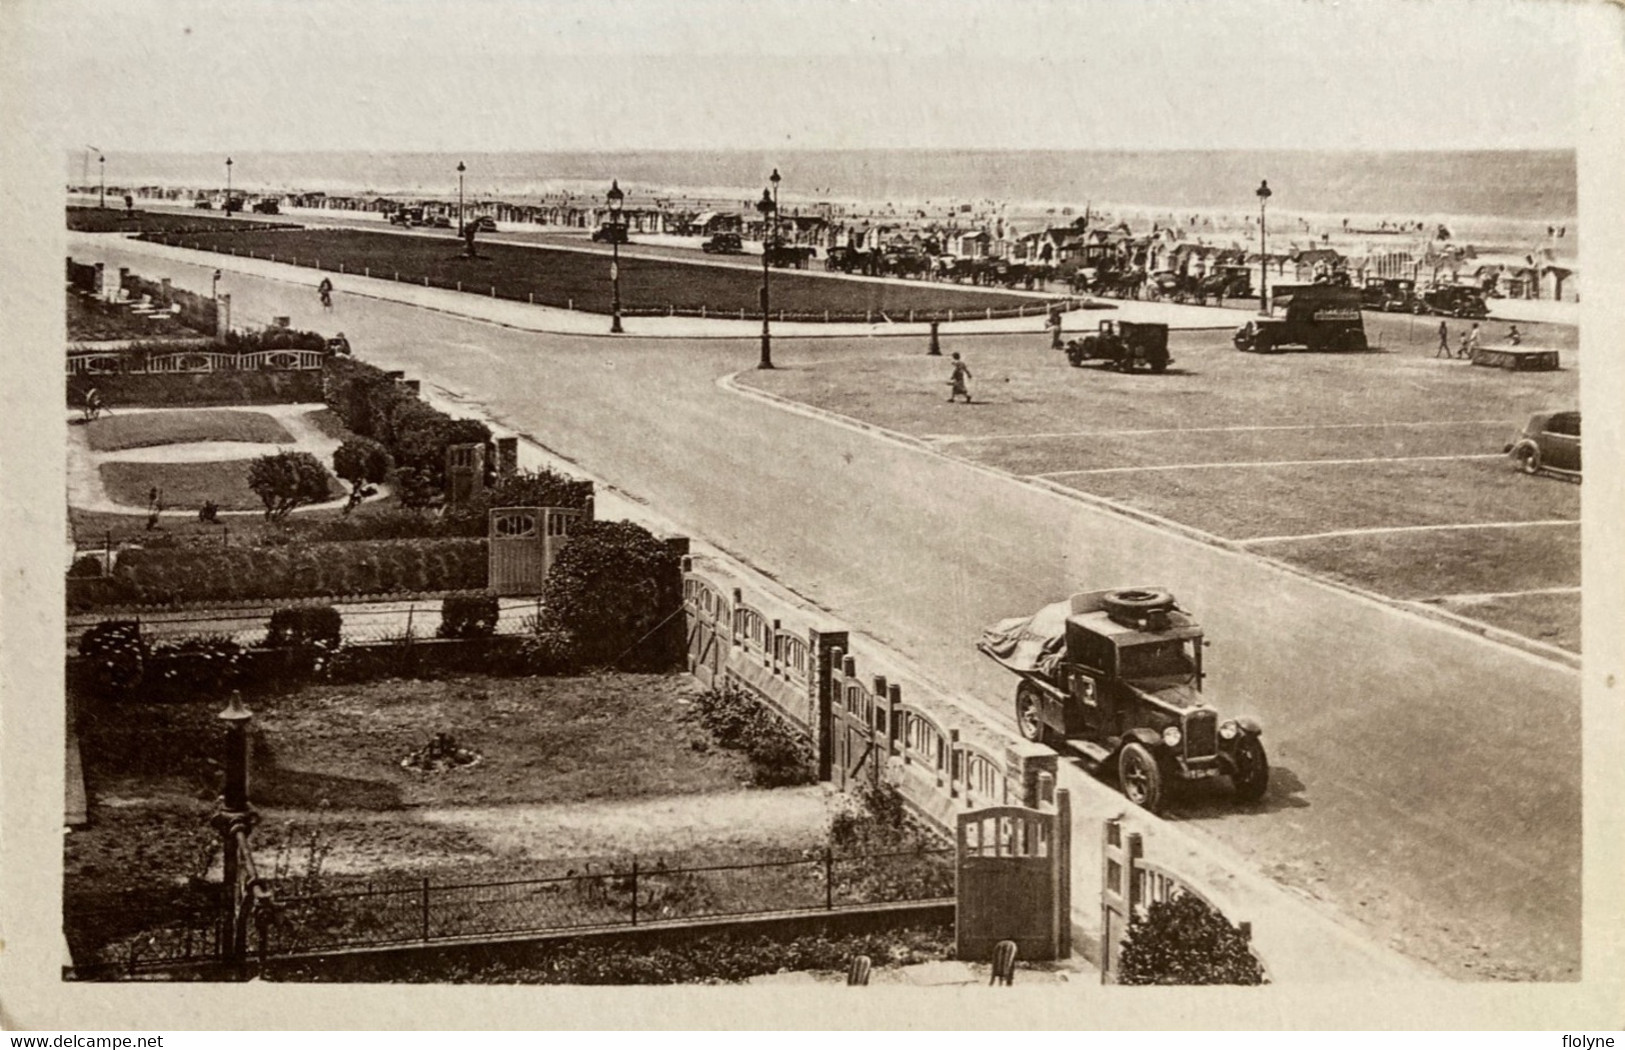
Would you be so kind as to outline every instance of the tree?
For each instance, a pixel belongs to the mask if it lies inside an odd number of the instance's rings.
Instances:
[[[325,500],[328,495],[328,473],[313,454],[306,452],[282,452],[258,458],[251,463],[248,475],[248,485],[265,503],[267,520],[282,520],[296,507]]]
[[[1151,904],[1143,917],[1133,919],[1120,956],[1119,983],[1131,985],[1167,984],[1172,985],[1260,985],[1267,981],[1258,959],[1252,954],[1247,937],[1201,897],[1180,891],[1168,900]]]
[[[580,661],[584,664],[655,670],[674,664],[681,634],[660,630],[681,622],[672,618],[682,602],[680,559],[666,544],[635,523],[623,522],[587,522],[574,531],[559,551],[545,581],[543,603],[550,619],[577,641]]]
[[[333,453],[334,473],[353,487],[344,508],[344,513],[348,514],[361,501],[365,486],[378,484],[383,482],[392,466],[391,459],[383,445],[371,439],[362,437],[352,437],[341,444]]]

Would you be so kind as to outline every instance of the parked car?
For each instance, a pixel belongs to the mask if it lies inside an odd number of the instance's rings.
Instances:
[[[743,252],[742,237],[736,233],[718,233],[702,243],[702,251],[713,254],[735,254]]]
[[[1423,301],[1427,310],[1433,314],[1451,316],[1456,318],[1481,320],[1488,317],[1488,309],[1482,292],[1475,288],[1460,286],[1442,286],[1429,289],[1423,294]]]
[[[466,220],[465,226],[471,228],[480,233],[497,232],[497,223],[491,216],[483,215]]]
[[[1140,323],[1109,319],[1100,321],[1098,331],[1068,342],[1064,348],[1069,362],[1075,367],[1081,367],[1085,361],[1098,360],[1105,362],[1105,367],[1131,373],[1142,366],[1155,373],[1163,373],[1171,362],[1168,352],[1168,325],[1159,323]]]
[[[213,202],[208,199],[198,199],[194,201],[193,207],[197,209],[209,210],[213,210]]]
[[[1408,279],[1384,278],[1367,278],[1362,294],[1362,304],[1364,308],[1387,312],[1421,313],[1426,308],[1415,293],[1415,281]]]
[[[1580,411],[1572,411],[1535,413],[1504,449],[1525,474],[1549,473],[1579,481],[1581,474]]]
[[[616,244],[614,243],[624,244],[629,243],[629,237],[625,226],[618,224],[605,224],[593,231],[590,239],[594,242]]]
[[[455,227],[449,216],[443,215],[438,215],[426,220],[424,224],[432,228],[441,229],[451,229]]]

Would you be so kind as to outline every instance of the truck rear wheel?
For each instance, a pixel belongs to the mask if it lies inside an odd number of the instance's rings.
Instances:
[[[1132,802],[1153,813],[1160,812],[1163,799],[1163,776],[1160,766],[1150,751],[1141,743],[1131,742],[1123,747],[1118,757],[1118,771],[1121,788],[1125,796]]]
[[[1269,766],[1263,746],[1256,737],[1246,737],[1238,743],[1236,758],[1236,768],[1231,778],[1234,794],[1237,801],[1248,803],[1256,802],[1262,798],[1267,789],[1269,777]]]
[[[1023,682],[1018,688],[1016,696],[1016,719],[1019,732],[1024,739],[1036,743],[1046,743],[1049,735],[1042,718],[1042,697],[1038,688],[1027,682]]]

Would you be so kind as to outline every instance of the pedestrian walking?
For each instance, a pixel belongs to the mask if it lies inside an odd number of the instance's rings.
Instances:
[[[1465,357],[1472,359],[1476,354],[1479,344],[1480,334],[1479,325],[1475,322],[1471,326],[1464,340]]]
[[[951,390],[948,400],[951,404],[958,396],[963,396],[966,403],[971,403],[972,399],[965,381],[972,378],[970,371],[958,352],[954,352],[951,356],[953,363],[953,370],[949,383]]]
[[[334,288],[332,283],[329,278],[324,277],[318,287],[319,298],[324,309],[332,309],[332,295]]]
[[[1051,310],[1045,323],[1051,334],[1050,349],[1058,350],[1063,348],[1062,333],[1062,320],[1060,312]]]
[[[1435,357],[1441,357],[1450,358],[1451,352],[1448,327],[1447,322],[1441,320],[1438,331],[1439,342]]]

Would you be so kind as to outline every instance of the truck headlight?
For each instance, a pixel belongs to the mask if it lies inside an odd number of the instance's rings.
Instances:
[[[1222,739],[1231,740],[1235,738],[1239,732],[1239,725],[1233,720],[1227,720],[1218,725],[1218,734]]]
[[[1178,747],[1182,739],[1182,732],[1178,726],[1170,725],[1165,728],[1162,732],[1162,739],[1165,745],[1170,748],[1174,748]]]

